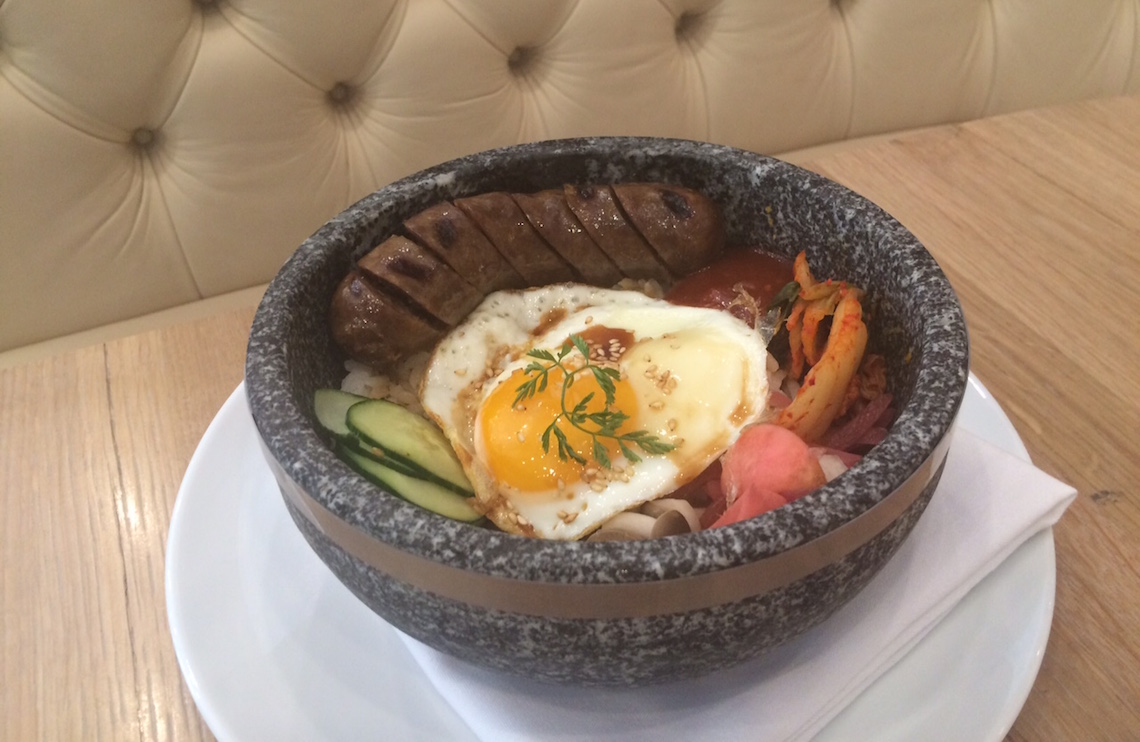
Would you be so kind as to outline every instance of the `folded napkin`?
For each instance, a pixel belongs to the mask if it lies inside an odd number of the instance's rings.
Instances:
[[[743,665],[695,680],[636,689],[584,689],[535,683],[469,665],[400,634],[425,674],[480,739],[498,742],[513,740],[622,740],[802,740],[811,738],[934,627],[971,588],[1033,535],[1055,523],[1076,495],[1072,488],[962,429],[956,430],[939,489],[909,538],[869,586],[828,620],[793,641]]]

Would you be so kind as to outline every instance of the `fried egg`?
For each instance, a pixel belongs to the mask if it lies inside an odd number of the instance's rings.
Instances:
[[[453,444],[487,517],[505,531],[551,539],[579,539],[615,514],[668,494],[697,476],[736,440],[742,428],[765,415],[768,394],[766,346],[750,326],[720,310],[675,305],[635,292],[562,284],[533,289],[493,293],[436,346],[420,389],[423,406]]]

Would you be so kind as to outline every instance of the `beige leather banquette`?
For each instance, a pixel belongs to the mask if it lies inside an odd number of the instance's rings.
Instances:
[[[183,313],[233,300],[250,303],[294,247],[332,215],[372,190],[412,171],[465,153],[526,140],[596,134],[663,135],[707,140],[795,158],[810,147],[1069,100],[1140,90],[1140,2],[1133,0],[327,0],[2,0],[0,15],[0,352],[95,328],[69,340],[75,342],[138,324],[111,324],[180,306]]]

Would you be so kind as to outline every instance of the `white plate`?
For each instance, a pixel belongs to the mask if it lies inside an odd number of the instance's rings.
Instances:
[[[289,517],[262,455],[240,385],[210,425],[189,465],[174,508],[167,549],[166,596],[170,628],[179,664],[203,718],[219,740],[351,740],[380,737],[395,740],[473,740],[473,734],[423,675],[395,631],[349,593],[308,547]],[[819,736],[817,742],[857,739],[894,740],[1001,740],[1016,718],[1040,666],[1052,619],[1056,564],[1051,530],[1033,537],[968,594],[919,644],[844,710]],[[971,376],[960,419],[962,427],[1027,460],[1029,456],[1009,420],[981,383]]]

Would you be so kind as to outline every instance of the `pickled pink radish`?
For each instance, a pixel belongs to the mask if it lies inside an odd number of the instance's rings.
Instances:
[[[789,502],[825,484],[826,478],[816,455],[802,439],[785,428],[770,424],[761,424],[748,427],[722,457],[721,487],[727,506],[723,514],[714,522],[713,527],[726,525],[761,514]]]
[[[722,489],[730,503],[750,489],[768,490],[786,496],[790,494],[813,489],[825,483],[823,474],[808,445],[794,433],[780,426],[769,424],[760,424],[746,428],[738,439],[725,453],[721,460],[722,466],[721,483]]]
[[[715,528],[728,525],[754,517],[775,509],[789,502],[773,491],[750,487],[747,491],[737,497],[735,501],[727,507],[717,520],[712,523],[710,527]]]

